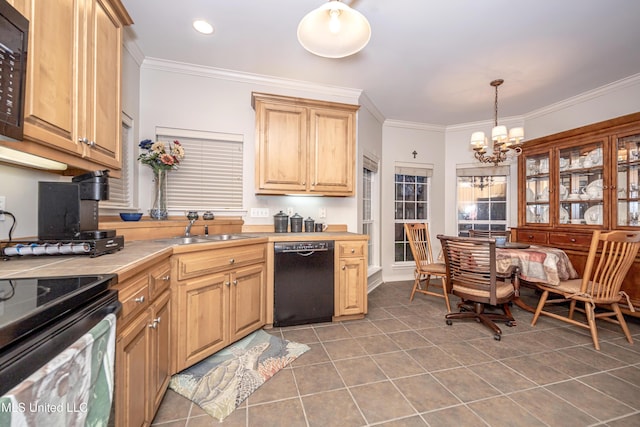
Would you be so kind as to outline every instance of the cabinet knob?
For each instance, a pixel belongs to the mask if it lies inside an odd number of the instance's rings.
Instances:
[[[144,295],[134,299],[135,302],[138,303],[142,303],[146,300],[145,299]]]
[[[353,247],[351,250],[352,255],[354,252],[355,254],[355,250]]]
[[[575,238],[571,238],[570,240],[573,244],[574,242],[575,244],[576,240]]]
[[[88,143],[88,139],[86,138],[80,138],[77,140],[81,143],[87,144]]]
[[[152,321],[156,324],[159,324],[161,322],[161,318],[160,316],[158,317]]]
[[[157,328],[157,323],[155,320],[147,326],[150,328],[155,329]]]
[[[238,283],[238,281],[237,280],[233,280],[232,284],[233,282],[233,285],[237,285]]]
[[[346,270],[346,266],[344,264],[341,268],[342,270]]]
[[[169,281],[170,279],[170,275],[165,275],[167,276],[163,276],[162,279],[164,281]]]
[[[228,281],[227,281],[223,283],[227,286],[230,286],[230,282]]]
[[[234,264],[235,263],[235,259],[231,258],[229,261],[229,264]]]

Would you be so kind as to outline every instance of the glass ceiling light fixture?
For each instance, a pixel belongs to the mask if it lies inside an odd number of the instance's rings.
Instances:
[[[498,86],[504,83],[504,79],[498,79],[491,82],[490,85],[495,87],[494,124],[492,131],[493,151],[492,155],[487,154],[488,141],[483,132],[473,132],[471,138],[471,143],[472,147],[475,152],[475,158],[482,163],[492,163],[496,165],[506,160],[511,149],[516,157],[521,154],[522,150],[521,146],[524,140],[524,129],[521,127],[514,128],[507,132],[506,126],[498,126]]]
[[[368,21],[362,14],[337,0],[331,0],[304,16],[298,25],[297,36],[300,43],[307,51],[319,56],[329,58],[342,58],[357,53],[365,47],[371,38],[371,29]]]

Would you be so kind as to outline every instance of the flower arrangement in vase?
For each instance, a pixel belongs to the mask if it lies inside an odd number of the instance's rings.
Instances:
[[[166,204],[167,176],[168,171],[173,170],[178,168],[180,161],[185,155],[184,149],[178,140],[167,143],[160,141],[153,142],[149,139],[145,139],[139,143],[139,149],[144,150],[138,157],[138,161],[152,168],[154,176],[154,202],[150,212],[150,217],[159,220],[163,220],[168,218],[168,212]]]

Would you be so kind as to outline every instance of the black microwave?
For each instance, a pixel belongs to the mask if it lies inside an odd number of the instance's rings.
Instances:
[[[29,21],[5,0],[0,0],[0,140],[22,141],[23,137],[24,123],[24,109],[26,73]]]

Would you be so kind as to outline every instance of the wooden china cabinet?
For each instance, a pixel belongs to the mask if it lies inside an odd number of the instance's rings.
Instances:
[[[593,230],[609,231],[618,229],[640,231],[640,112],[529,141],[524,144],[522,154],[518,159],[518,227],[514,230],[517,241],[563,248],[580,274],[583,271]],[[630,297],[635,307],[640,309],[640,255],[627,275],[622,288]]]

